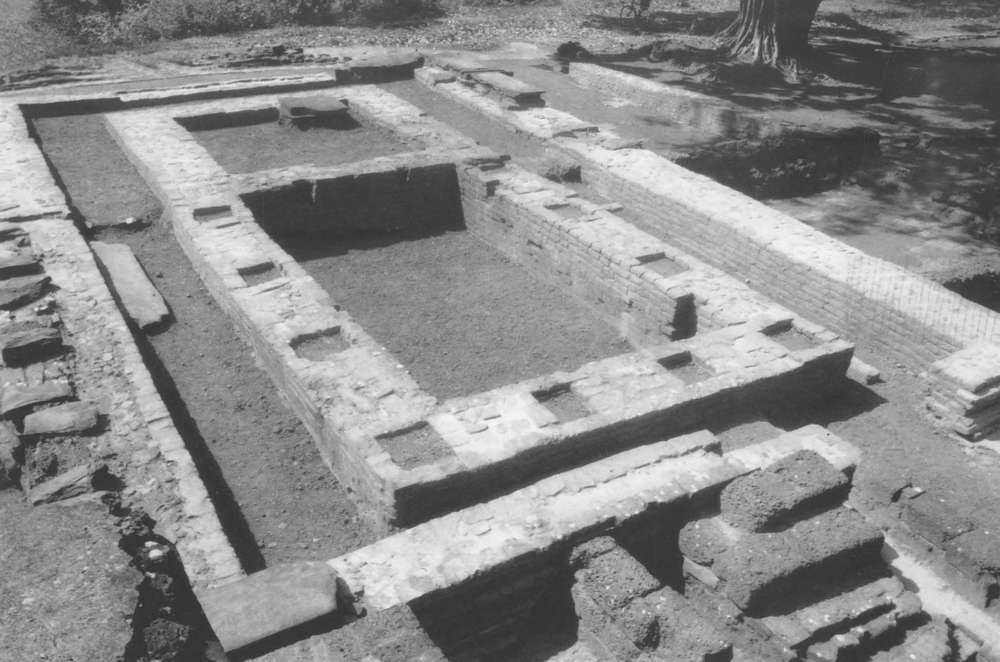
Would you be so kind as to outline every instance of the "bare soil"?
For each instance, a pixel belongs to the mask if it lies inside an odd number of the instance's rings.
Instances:
[[[195,131],[191,133],[228,173],[245,173],[297,165],[334,166],[423,148],[417,141],[405,142],[385,132],[354,122],[343,124],[315,124],[306,128],[291,125],[283,126],[273,122]]]
[[[528,272],[463,230],[431,235],[399,235],[334,240],[279,238],[281,244],[378,342],[382,343],[411,373],[424,389],[441,398],[467,395],[560,370],[572,370],[587,362],[630,351],[629,345],[603,320],[559,286],[531,276]]]
[[[54,504],[32,508],[18,490],[0,491],[0,584],[0,655],[4,660],[113,660],[124,653],[132,635],[131,619],[135,606],[141,573],[129,566],[130,557],[118,547],[119,535],[104,505],[99,502],[84,502],[74,505]],[[74,631],[65,626],[69,623],[75,624]]]
[[[354,506],[321,459],[311,437],[281,399],[266,374],[258,367],[248,346],[239,339],[187,260],[169,229],[159,219],[159,205],[138,174],[119,151],[98,116],[41,119],[35,124],[41,143],[68,192],[81,219],[117,219],[142,216],[152,219],[153,226],[139,231],[103,229],[97,238],[129,244],[169,305],[175,321],[157,335],[136,337],[175,420],[197,462],[229,535],[249,572],[279,562],[333,557],[374,540],[359,521]]]

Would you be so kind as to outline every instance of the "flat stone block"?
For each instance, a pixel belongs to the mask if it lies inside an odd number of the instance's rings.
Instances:
[[[62,335],[58,329],[34,324],[14,324],[0,333],[0,353],[5,364],[11,366],[19,366],[44,360],[53,356],[63,350]]]
[[[69,434],[89,431],[96,427],[99,421],[97,409],[93,405],[83,402],[70,402],[46,408],[27,415],[24,420],[23,435],[59,434]]]
[[[981,343],[966,348],[954,353],[949,356],[934,363],[932,368],[942,376],[952,381],[963,388],[974,393],[979,393],[993,386],[1000,384],[1000,346],[989,343]]]
[[[231,652],[289,628],[338,612],[338,574],[324,562],[302,562],[271,567],[232,583],[202,592],[198,596],[207,618],[224,649]]]
[[[73,388],[66,382],[45,382],[34,386],[12,385],[5,388],[0,396],[0,414],[5,416],[24,408],[55,401],[67,399],[73,396]]]
[[[348,107],[342,100],[330,95],[316,95],[307,97],[279,98],[278,103],[280,119],[284,121],[292,121],[302,119],[323,119],[348,118]]]
[[[470,74],[472,78],[479,83],[487,86],[503,97],[511,99],[519,104],[539,106],[544,104],[541,97],[545,90],[533,87],[517,79],[499,72],[479,72]]]
[[[766,468],[735,480],[724,488],[720,497],[720,502],[723,518],[731,524],[752,531],[764,531],[786,522],[797,513],[842,500],[846,495],[849,485],[847,477],[817,453],[810,451],[800,451]]]
[[[126,244],[110,244],[95,241],[91,245],[128,315],[141,330],[160,324],[169,319],[170,313],[164,300],[149,278],[131,249]]]
[[[8,256],[0,257],[0,278],[7,278],[32,275],[41,272],[41,265],[33,255],[22,253],[16,253]]]
[[[7,310],[13,310],[41,298],[45,293],[51,279],[45,275],[32,275],[11,278],[0,282],[0,309]]]

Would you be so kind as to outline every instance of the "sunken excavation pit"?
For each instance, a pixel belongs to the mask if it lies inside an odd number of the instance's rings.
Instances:
[[[364,83],[273,95],[251,80],[244,89],[128,95],[102,113],[41,111],[38,99],[11,142],[35,159],[24,176],[59,199],[34,227],[19,206],[10,218],[39,234],[47,222],[92,240],[91,275],[127,316],[137,364],[163,410],[144,425],[166,427],[183,442],[151,455],[193,466],[184,491],[142,521],[143,535],[128,546],[139,569],[149,569],[149,551],[175,537],[185,622],[168,625],[148,580],[125,659],[336,660],[580,660],[925,660],[992,660],[991,574],[968,577],[952,562],[945,589],[933,543],[920,556],[855,496],[865,457],[859,445],[828,428],[863,412],[836,409],[877,372],[854,357],[854,317],[842,317],[830,304],[849,296],[871,325],[926,371],[944,425],[955,431],[972,416],[976,433],[990,426],[996,373],[969,375],[988,350],[964,346],[958,330],[917,313],[830,270],[845,253],[810,235],[761,236],[787,221],[745,201],[761,225],[750,229],[732,214],[744,199],[614,135],[547,107],[539,90],[503,72],[444,58],[401,86]],[[583,178],[571,187],[544,177],[537,160],[481,143],[393,93],[398,89],[503,129],[576,163]],[[206,537],[170,510],[191,501],[218,521],[215,540],[239,562],[223,574],[193,541]],[[53,435],[28,428],[64,396],[18,404],[11,438],[29,437],[17,454],[44,454]],[[4,329],[4,363],[28,345],[41,352],[55,331]],[[161,646],[161,630],[184,626],[184,645]],[[21,240],[4,264],[17,272],[31,244]],[[84,296],[63,277],[60,297]],[[790,263],[799,248],[811,257],[808,265]],[[870,265],[850,261],[852,276]]]

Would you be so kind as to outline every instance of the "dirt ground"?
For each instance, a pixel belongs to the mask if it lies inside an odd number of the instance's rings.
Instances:
[[[243,173],[299,165],[333,166],[424,148],[417,141],[404,142],[376,129],[355,123],[351,126],[314,126],[304,129],[293,126],[282,126],[274,121],[264,123],[196,131],[191,133],[228,173]]]
[[[427,391],[441,398],[467,395],[560,370],[573,370],[584,363],[631,351],[630,346],[590,308],[567,296],[562,287],[535,277],[463,230],[429,236],[351,239],[322,242],[312,237],[300,240],[280,239],[281,243],[359,324],[398,359]]]
[[[978,186],[997,174],[984,166],[998,161],[995,122],[1000,111],[994,76],[962,81],[962,45],[977,40],[986,56],[995,56],[1000,32],[1000,5],[992,0],[825,0],[812,42],[831,55],[835,68],[797,84],[727,80],[698,60],[663,62],[633,61],[656,75],[760,109],[779,110],[792,121],[821,119],[832,127],[861,122],[887,132],[882,162],[859,179],[833,191],[768,203],[874,254],[914,268],[944,260],[942,280],[990,254],[951,250],[985,212],[964,187],[945,187],[952,180]],[[39,123],[42,141],[84,220],[98,227],[132,216],[153,220],[153,226],[141,231],[99,230],[97,238],[131,244],[167,300],[177,320],[140,343],[248,570],[283,561],[331,557],[369,542],[343,489],[332,479],[304,429],[277,396],[245,345],[239,341],[158,218],[159,207],[94,117],[48,119]],[[988,449],[961,443],[935,431],[913,411],[924,389],[917,375],[866,354],[864,338],[857,340],[862,356],[882,368],[885,383],[866,388],[846,382],[843,397],[815,410],[761,412],[762,420],[720,432],[726,449],[764,439],[775,430],[817,421],[864,450],[856,485],[870,507],[879,508],[991,574],[1000,566],[994,532],[1000,529],[1000,457]],[[237,50],[259,43],[286,42],[304,46],[379,45],[436,48],[486,48],[530,40],[550,50],[563,41],[576,40],[595,53],[623,53],[656,40],[671,39],[683,48],[697,48],[732,16],[736,0],[653,0],[651,20],[638,26],[618,20],[616,3],[570,0],[560,3],[475,5],[427,25],[392,28],[289,28],[155,45],[123,57],[151,66],[190,59],[192,53]],[[1,525],[0,560],[9,571],[0,578],[0,622],[37,622],[40,633],[65,610],[94,619],[85,637],[45,640],[47,654],[98,647],[94,659],[122,650],[120,617],[134,604],[134,577],[119,567],[126,560],[97,529],[84,531],[68,555],[39,529],[23,529],[18,505],[2,504],[0,518],[19,518]],[[447,337],[475,336],[489,346],[453,348],[465,352],[457,363],[428,362],[426,380],[435,392],[457,394],[508,381],[539,359],[562,369],[616,350],[610,336],[597,338],[585,323],[571,332],[587,339],[586,351],[549,333],[553,345],[522,363],[496,361],[504,352],[497,340],[523,346],[524,333],[504,324],[484,326],[495,304],[475,297],[460,302],[478,313],[471,334],[465,319]],[[30,0],[0,0],[0,72],[33,64],[46,57],[78,52],[66,38],[31,23]],[[409,309],[414,283],[388,277],[376,283],[391,290],[378,295],[362,277],[345,296],[378,296],[387,304],[362,313],[349,300],[346,305],[366,328],[426,332],[429,327],[412,323]],[[439,117],[487,143],[494,142],[526,160],[545,158],[539,146],[477,123],[465,110]],[[439,356],[441,345],[434,333],[413,339],[404,334],[388,343],[411,369]],[[374,262],[376,274],[415,273],[388,247],[337,256],[340,265]],[[69,590],[58,600],[30,595],[29,568],[65,573]],[[916,50],[916,59],[889,71],[862,71],[891,44]],[[465,245],[425,239],[424,268],[447,269],[449,252]],[[686,137],[666,126],[651,137],[666,149]],[[615,109],[592,108],[594,122],[615,123]],[[913,62],[923,62],[937,77],[910,79]],[[103,559],[98,573],[78,552],[98,549]],[[38,515],[65,530],[56,506]],[[586,110],[566,89],[567,109],[585,116]],[[420,92],[403,85],[391,90],[415,101]],[[0,649],[20,660],[29,656],[5,648],[0,627]],[[323,257],[304,264],[327,270]],[[426,291],[429,298],[462,293]],[[496,353],[487,363],[475,351]],[[485,275],[506,271],[495,264]],[[648,133],[652,124],[630,129]]]
[[[323,463],[311,437],[276,392],[269,378],[256,364],[250,349],[239,339],[188,262],[167,227],[159,221],[157,201],[108,135],[99,116],[41,119],[36,125],[42,144],[83,219],[152,218],[153,226],[142,230],[102,229],[96,238],[130,245],[168,304],[175,320],[164,330],[139,340],[157,383],[201,471],[227,529],[248,572],[278,562],[332,557],[371,542],[348,496]],[[93,167],[96,158],[103,167]]]
[[[120,535],[108,516],[107,507],[99,502],[84,502],[73,505],[54,504],[31,508],[18,491],[0,492],[0,590],[0,658],[7,660],[112,660],[123,653],[132,636],[131,620],[136,603],[136,589],[142,575],[129,565],[130,557],[118,547]],[[76,624],[74,631],[67,631],[66,623]],[[35,633],[31,638],[22,636],[25,631]]]

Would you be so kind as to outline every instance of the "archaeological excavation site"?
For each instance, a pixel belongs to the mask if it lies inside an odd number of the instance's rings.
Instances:
[[[774,137],[798,131],[793,122],[607,65],[520,52],[330,51],[299,63],[252,62],[241,68],[110,64],[101,76],[78,76],[46,86],[12,86],[0,96],[0,349],[0,490],[2,583],[0,622],[25,634],[0,651],[2,660],[347,662],[474,661],[553,662],[1000,661],[1000,414],[1000,314],[915,271],[805,223],[739,178],[727,140]],[[878,134],[847,130],[829,148],[878,149]]]

